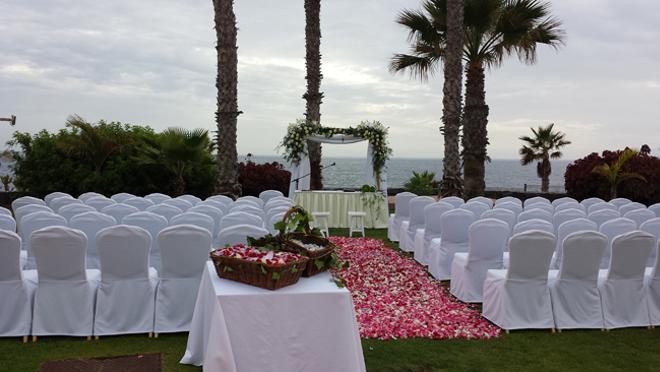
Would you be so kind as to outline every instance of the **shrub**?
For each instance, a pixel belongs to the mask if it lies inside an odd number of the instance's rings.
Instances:
[[[258,164],[251,162],[239,163],[239,182],[242,187],[242,195],[258,196],[262,191],[269,190],[277,190],[281,192],[285,195],[288,195],[291,177],[291,173],[285,169],[283,165],[277,162]]]
[[[434,189],[436,189],[438,185],[437,181],[434,180],[435,174],[434,172],[424,171],[420,173],[413,171],[413,175],[404,185],[404,189],[415,194],[420,196],[425,195],[434,195]]]
[[[622,151],[604,151],[601,155],[592,153],[581,159],[575,161],[568,165],[565,175],[565,187],[568,194],[579,200],[591,197],[598,197],[608,200],[610,193],[610,187],[608,181],[602,176],[592,171],[595,167],[602,164],[613,164],[618,158]],[[635,179],[630,179],[622,182],[618,188],[618,196],[627,198],[647,204],[652,204],[660,201],[660,158],[643,153],[639,153],[624,164],[622,171],[636,173],[644,177],[647,182]]]

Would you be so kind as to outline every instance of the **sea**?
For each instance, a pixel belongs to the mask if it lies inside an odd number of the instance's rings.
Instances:
[[[525,166],[520,165],[520,160],[508,159],[494,159],[486,163],[486,189],[491,190],[530,191],[531,192],[540,191],[541,179],[537,176],[536,163]],[[322,158],[323,166],[336,163],[336,165],[323,170],[323,181],[324,187],[329,189],[358,188],[363,185],[366,166],[366,158],[334,157]],[[442,159],[418,158],[392,158],[387,164],[387,182],[389,188],[402,188],[405,183],[412,175],[413,171],[419,172],[427,170],[435,173],[435,179],[439,181],[442,177]],[[550,192],[564,192],[564,175],[566,168],[570,161],[564,160],[553,160],[550,181]],[[288,168],[286,162],[279,156],[255,156],[250,157],[254,163],[278,162]],[[239,156],[239,161],[247,161],[247,155]]]

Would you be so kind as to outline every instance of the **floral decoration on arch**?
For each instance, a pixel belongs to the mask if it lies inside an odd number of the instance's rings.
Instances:
[[[299,163],[303,155],[307,155],[306,146],[306,138],[310,136],[324,136],[328,138],[338,134],[354,136],[368,141],[372,147],[373,153],[372,164],[374,172],[378,180],[380,180],[381,171],[391,156],[392,151],[387,140],[388,128],[383,125],[378,121],[363,121],[355,127],[339,128],[323,127],[314,122],[299,119],[294,123],[289,124],[286,135],[279,146],[284,149],[284,157],[288,162],[295,163]]]

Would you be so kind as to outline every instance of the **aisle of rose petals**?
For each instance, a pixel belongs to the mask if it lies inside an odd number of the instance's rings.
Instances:
[[[447,290],[429,276],[422,266],[415,261],[390,248],[386,247],[382,241],[375,239],[334,237],[330,239],[338,246],[338,253],[341,258],[350,262],[350,266],[342,275],[353,298],[361,337],[387,340],[419,337],[423,338],[442,339],[462,338],[473,339],[493,338],[499,335],[500,329],[482,318],[477,310],[453,298]]]

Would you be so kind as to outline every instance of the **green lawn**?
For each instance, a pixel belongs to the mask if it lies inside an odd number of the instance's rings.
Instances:
[[[519,331],[491,340],[459,340],[439,341],[420,339],[389,341],[363,340],[363,348],[368,371],[485,371],[489,370],[528,371],[546,370],[551,371],[660,371],[660,330],[634,329],[624,329],[609,332],[593,331],[567,331],[555,335],[547,331]],[[82,339],[52,337],[39,339],[37,343],[22,344],[19,339],[0,339],[0,371],[35,371],[42,362],[49,360],[160,352],[162,357],[164,371],[186,371],[200,369],[178,364],[186,345],[186,334],[161,335],[158,339],[150,339],[145,335],[109,337],[89,342]],[[369,230],[366,235],[383,239],[385,235],[385,230]],[[333,235],[345,235],[346,230],[332,230]]]

